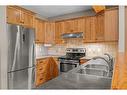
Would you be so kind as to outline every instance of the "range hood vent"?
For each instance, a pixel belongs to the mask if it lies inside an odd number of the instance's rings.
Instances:
[[[68,38],[83,38],[83,32],[78,32],[80,33],[69,33],[63,34],[61,35],[63,39]]]

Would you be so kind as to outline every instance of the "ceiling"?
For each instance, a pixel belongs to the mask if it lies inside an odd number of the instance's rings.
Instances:
[[[71,6],[62,6],[64,5],[60,6],[46,6],[42,5],[44,6],[21,6],[32,11],[40,15],[45,18],[48,18],[62,15],[72,13],[83,11],[85,11],[93,8],[90,6],[73,6],[75,5]]]

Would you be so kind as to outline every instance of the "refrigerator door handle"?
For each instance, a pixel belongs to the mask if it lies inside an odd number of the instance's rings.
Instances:
[[[35,49],[35,43],[33,43],[33,49],[32,54],[33,60],[32,65],[35,66],[36,61],[36,57],[35,52],[36,54]]]
[[[20,39],[20,26],[17,26],[18,31],[17,32],[16,37],[16,41],[14,53],[13,63],[11,69],[11,71],[14,71],[16,62],[16,58],[17,52],[19,45],[20,41],[19,43]]]

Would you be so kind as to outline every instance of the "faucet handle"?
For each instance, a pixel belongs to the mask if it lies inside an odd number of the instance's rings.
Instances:
[[[108,56],[109,60],[113,59],[112,58],[112,56],[110,54],[106,53],[103,54],[107,56]]]

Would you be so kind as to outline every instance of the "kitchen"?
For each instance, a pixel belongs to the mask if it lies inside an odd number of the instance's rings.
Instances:
[[[8,89],[126,89],[126,76],[124,72],[126,73],[126,66],[124,63],[126,63],[125,56],[127,56],[123,53],[118,53],[122,51],[127,48],[127,42],[124,35],[118,31],[125,32],[123,28],[127,28],[123,24],[124,18],[127,19],[123,16],[118,14],[121,12],[121,15],[124,9],[127,16],[127,10],[126,6],[125,9],[117,6],[4,6],[6,9],[6,15],[4,16],[6,20],[8,37],[9,42],[7,42],[9,47],[6,51],[8,55],[6,67],[7,71],[6,82],[3,86]],[[5,81],[1,77],[1,81]],[[118,65],[123,63],[123,66]],[[122,21],[120,18],[120,15],[122,17]],[[123,58],[124,62],[120,60]],[[58,11],[59,8],[62,11]],[[3,75],[1,72],[1,76]]]

